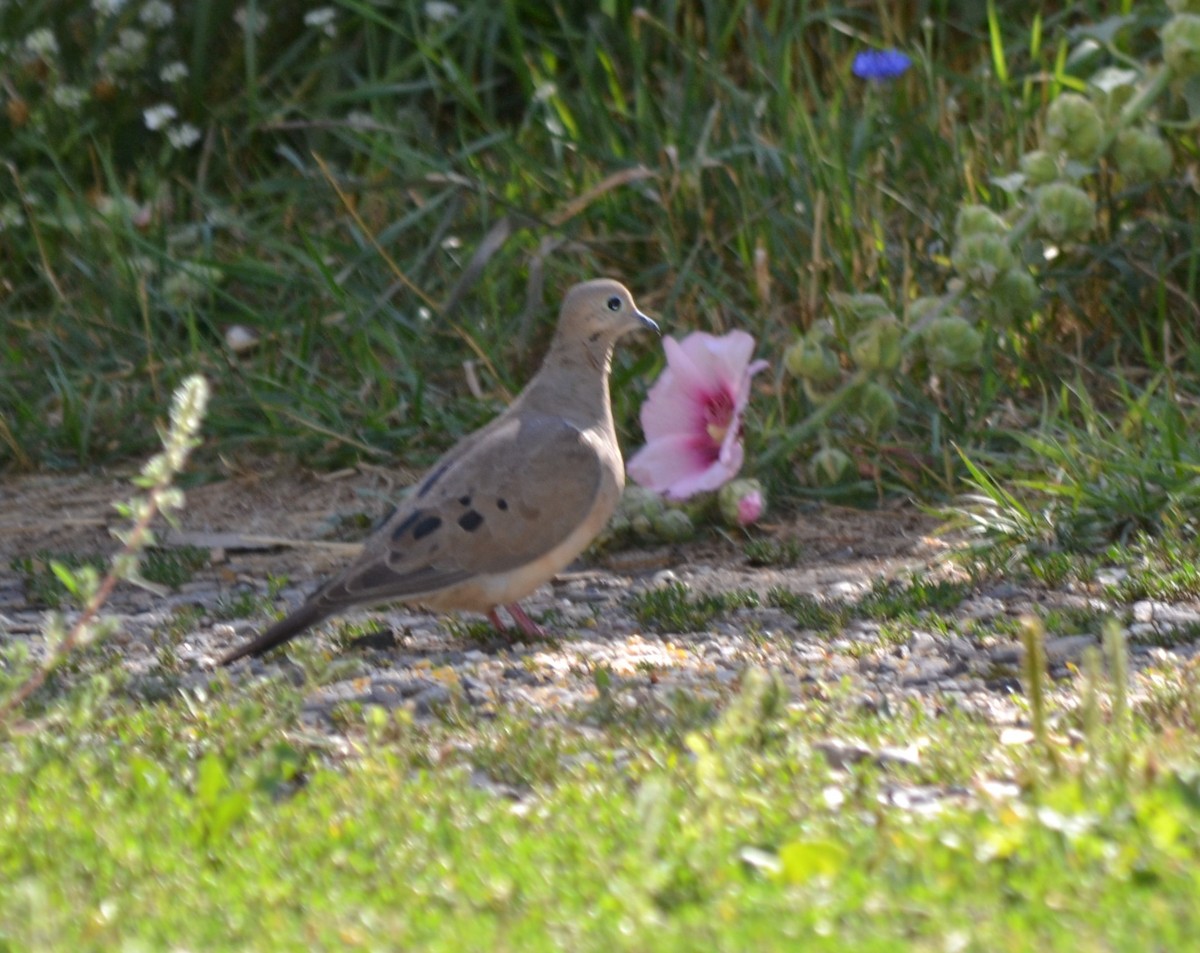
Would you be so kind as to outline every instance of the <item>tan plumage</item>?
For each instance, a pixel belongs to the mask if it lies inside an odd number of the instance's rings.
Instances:
[[[539,631],[517,603],[571,562],[601,530],[617,505],[624,483],[624,466],[613,425],[608,382],[614,344],[624,333],[657,324],[637,310],[630,293],[618,282],[602,279],[575,285],[564,298],[557,330],[541,369],[511,405],[491,423],[466,437],[444,455],[374,534],[351,565],[312,594],[303,605],[255,639],[222,657],[221,664],[261,653],[296,636],[316,622],[353,606],[395,601],[412,602],[434,610],[480,611],[500,628],[496,607],[506,606],[519,626],[530,635]]]

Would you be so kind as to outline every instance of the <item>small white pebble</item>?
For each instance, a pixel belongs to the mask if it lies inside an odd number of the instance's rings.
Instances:
[[[256,333],[243,325],[232,325],[226,328],[225,339],[227,347],[235,353],[239,354],[247,352],[258,346],[259,339]]]

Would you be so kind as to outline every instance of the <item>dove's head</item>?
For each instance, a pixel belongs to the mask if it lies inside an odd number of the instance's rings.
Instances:
[[[629,291],[619,282],[608,279],[598,279],[574,285],[568,292],[563,301],[559,321],[559,336],[567,339],[582,340],[593,346],[599,344],[608,345],[626,333],[643,328],[659,331],[658,325],[650,318],[638,310]]]

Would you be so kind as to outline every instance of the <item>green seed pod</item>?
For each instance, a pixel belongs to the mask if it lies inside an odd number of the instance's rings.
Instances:
[[[1000,274],[1009,269],[1015,264],[1014,256],[1005,238],[992,233],[977,233],[962,237],[954,247],[951,258],[955,269],[971,284],[984,289],[991,287]]]
[[[1200,15],[1196,12],[1179,12],[1163,26],[1161,33],[1164,59],[1169,69],[1179,78],[1187,78],[1200,74]]]
[[[694,535],[695,529],[691,518],[685,510],[677,508],[667,508],[653,520],[653,528],[657,536],[666,542],[680,542],[689,539]]]
[[[899,412],[895,399],[889,390],[876,382],[871,381],[864,384],[857,400],[857,414],[873,435],[892,429],[898,421]]]
[[[1008,226],[1002,217],[988,207],[977,204],[968,204],[960,207],[955,220],[955,233],[960,239],[968,235],[983,233],[1002,235],[1008,230]]]
[[[940,369],[958,369],[979,364],[983,342],[982,335],[964,318],[956,316],[937,318],[924,328],[922,338],[930,364]]]
[[[1053,183],[1039,187],[1034,193],[1033,198],[1037,223],[1044,233],[1056,242],[1083,238],[1095,228],[1096,222],[1095,203],[1089,195],[1076,186],[1065,183]]]
[[[1059,175],[1058,163],[1052,154],[1043,150],[1034,150],[1023,154],[1019,161],[1020,170],[1025,176],[1028,183],[1033,186],[1037,186],[1051,182],[1057,179]]]
[[[899,365],[902,354],[901,348],[902,332],[901,326],[894,316],[888,315],[874,320],[854,336],[850,343],[850,354],[857,367],[869,372],[885,372],[893,370]]]
[[[1103,121],[1094,104],[1083,96],[1075,93],[1064,93],[1053,102],[1047,111],[1045,131],[1047,142],[1053,150],[1064,152],[1071,158],[1088,163],[1094,159],[1104,135]]]
[[[1167,143],[1155,133],[1144,129],[1133,128],[1124,130],[1118,135],[1114,149],[1114,157],[1121,173],[1130,184],[1161,180],[1167,176],[1172,166],[1172,153]]]
[[[787,371],[805,382],[812,382],[818,385],[828,384],[840,378],[841,371],[836,355],[822,343],[807,336],[800,337],[785,353],[784,360]]]
[[[853,294],[835,293],[830,296],[831,306],[839,318],[842,330],[848,336],[869,322],[881,317],[896,317],[888,304],[881,296],[873,294]]]
[[[818,451],[810,460],[808,469],[811,482],[818,486],[835,486],[850,481],[854,476],[854,465],[852,460],[843,450],[827,447]]]

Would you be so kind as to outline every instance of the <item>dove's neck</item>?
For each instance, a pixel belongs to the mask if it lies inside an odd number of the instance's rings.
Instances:
[[[593,345],[581,347],[578,342],[572,344],[555,339],[542,367],[521,397],[526,409],[563,417],[581,427],[604,427],[611,430],[613,426],[608,384],[613,352],[612,342],[597,342]]]

